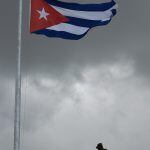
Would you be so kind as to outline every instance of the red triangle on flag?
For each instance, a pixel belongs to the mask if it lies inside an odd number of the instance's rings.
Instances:
[[[68,20],[68,18],[64,16],[57,11],[51,6],[46,2],[43,0],[31,0],[31,5],[30,22],[30,32],[34,32],[39,30],[47,28],[51,26],[56,25],[60,23],[67,22]]]

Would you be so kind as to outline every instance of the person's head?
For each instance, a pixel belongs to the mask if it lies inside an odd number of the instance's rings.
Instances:
[[[98,143],[100,144],[97,144],[96,149],[101,150],[107,150],[105,149],[104,149],[102,143]]]

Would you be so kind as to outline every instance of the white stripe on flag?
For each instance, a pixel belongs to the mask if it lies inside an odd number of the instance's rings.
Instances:
[[[52,7],[65,16],[75,17],[78,18],[90,20],[98,20],[105,21],[110,20],[111,15],[112,17],[112,13],[111,11],[112,9],[116,9],[117,7],[117,5],[115,5],[111,8],[108,10],[101,12],[103,11],[81,11],[68,9],[64,8],[51,5]]]
[[[85,33],[89,28],[85,27],[82,27],[69,24],[65,23],[60,23],[62,24],[55,25],[51,27],[46,28],[48,29],[58,31],[62,31],[67,32],[72,34],[81,35]]]

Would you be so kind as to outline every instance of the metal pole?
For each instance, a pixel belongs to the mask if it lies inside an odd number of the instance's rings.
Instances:
[[[20,150],[20,129],[21,113],[21,43],[22,27],[22,5],[23,1],[21,0],[19,0],[19,11],[18,28],[18,44],[17,61],[17,67],[16,76],[15,93],[15,108],[14,125],[14,150]]]

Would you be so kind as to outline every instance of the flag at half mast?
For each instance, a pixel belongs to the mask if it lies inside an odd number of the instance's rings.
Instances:
[[[30,31],[32,33],[45,35],[49,37],[57,37],[65,39],[77,40],[85,36],[90,29],[94,27],[99,26],[107,25],[111,20],[114,15],[116,15],[117,4],[113,0],[109,2],[96,4],[81,4],[65,2],[60,1],[56,0],[31,0]]]

